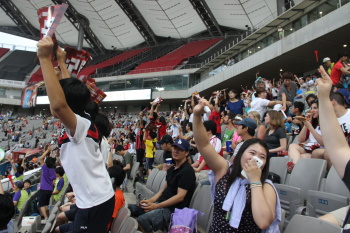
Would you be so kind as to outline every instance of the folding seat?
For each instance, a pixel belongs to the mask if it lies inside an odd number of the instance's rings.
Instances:
[[[162,150],[157,150],[155,151],[155,155],[154,164],[152,165],[156,166],[160,164],[163,164],[164,163],[163,159],[163,155],[164,151]]]
[[[137,222],[134,218],[128,217],[125,221],[120,230],[119,233],[136,233],[138,227],[138,223]]]
[[[162,187],[160,187],[162,183],[166,176],[166,172],[161,170],[161,171],[158,172],[154,180],[152,185],[151,190],[154,194],[158,192]]]
[[[286,179],[287,175],[287,169],[286,165],[289,160],[289,158],[283,157],[274,157],[270,159],[269,170],[269,172],[271,172],[275,173],[280,176],[280,182],[281,184],[285,184]]]
[[[140,163],[139,162],[135,162],[132,167],[131,169],[130,176],[131,183],[134,188],[135,182],[135,181],[139,167]]]
[[[309,190],[307,194],[307,210],[309,216],[318,217],[323,215],[327,213],[343,207],[349,204],[349,198],[350,194],[349,191],[341,179],[338,175],[334,167],[332,167],[329,172],[325,182],[324,189],[319,191],[313,190]]]
[[[291,175],[289,184],[274,184],[278,192],[280,199],[282,208],[286,211],[286,218],[285,222],[288,223],[291,218],[297,211],[300,207],[304,206],[304,202],[306,199],[308,190],[319,190],[321,179],[325,177],[326,169],[326,161],[319,159],[300,159],[294,168]]]
[[[293,217],[286,228],[284,232],[285,233],[335,233],[339,232],[339,233],[343,230],[341,228],[331,223],[324,221],[320,219],[296,214]]]
[[[145,197],[150,195],[151,194],[147,194],[151,191],[152,185],[156,176],[159,171],[157,168],[153,168],[147,180],[146,185],[143,184],[139,182],[136,183],[136,187],[135,191],[136,197],[136,201],[137,203],[141,201],[141,200],[148,199]],[[125,196],[125,193],[124,194]]]
[[[117,217],[114,220],[111,227],[111,233],[116,233],[120,232],[121,229],[124,223],[127,218],[130,218],[130,214],[131,214],[129,209],[125,207],[121,207],[123,208],[119,209]]]
[[[50,233],[51,232],[52,224],[53,223],[47,222],[44,227],[42,231],[40,232],[45,233]]]
[[[211,186],[209,185],[201,185],[199,184],[196,189],[194,194],[191,200],[190,207],[190,208],[195,209],[203,213],[203,215],[199,213],[197,217],[197,219],[198,231],[202,233],[203,232],[209,232],[209,229],[211,224],[213,211],[213,207],[211,197]]]

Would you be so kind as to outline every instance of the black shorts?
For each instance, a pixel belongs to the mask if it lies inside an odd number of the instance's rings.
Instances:
[[[52,193],[54,191],[50,190],[41,190],[40,188],[39,193],[38,199],[39,205],[39,207],[48,206],[50,202],[50,197],[51,199]]]
[[[76,212],[74,222],[66,224],[59,226],[60,233],[73,232],[80,232],[99,233],[103,233],[107,232],[107,227],[112,215],[114,208],[115,197],[113,196],[112,198],[105,202],[97,206],[92,207],[87,209],[81,209],[76,206]]]
[[[137,161],[138,162],[140,163],[140,167],[143,166],[143,160],[145,156],[145,150],[143,149],[136,149]]]
[[[64,212],[64,213],[69,221],[74,221],[75,216],[76,212],[77,209],[75,203],[74,205],[70,205],[70,209],[69,210]]]

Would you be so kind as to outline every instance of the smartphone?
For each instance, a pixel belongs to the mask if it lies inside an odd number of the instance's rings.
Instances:
[[[258,168],[261,168],[262,164],[263,166],[263,161],[259,158],[257,156],[253,156],[253,159],[255,159],[257,164]],[[241,175],[247,179],[248,179],[248,177],[245,171],[243,169],[241,172]]]

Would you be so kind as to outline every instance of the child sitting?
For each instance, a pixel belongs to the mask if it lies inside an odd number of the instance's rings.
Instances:
[[[60,198],[62,194],[62,192],[61,192],[65,184],[64,179],[64,177],[63,177],[65,173],[63,167],[58,167],[55,169],[56,173],[56,177],[54,190],[52,194],[53,199],[57,202]]]
[[[118,166],[113,166],[107,169],[110,177],[113,181],[113,188],[115,191],[115,201],[114,210],[110,221],[108,227],[109,231],[112,224],[114,219],[117,217],[119,209],[123,207],[125,203],[123,192],[120,186],[122,185],[125,178],[126,174],[122,167],[117,165]]]
[[[15,208],[16,206],[16,211],[18,214],[21,210],[25,202],[28,200],[29,196],[27,192],[28,191],[23,190],[24,185],[23,181],[17,181],[14,186],[15,196],[14,194],[13,201]]]

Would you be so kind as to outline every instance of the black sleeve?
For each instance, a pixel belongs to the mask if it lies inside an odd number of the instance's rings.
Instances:
[[[195,173],[192,167],[189,168],[191,169],[187,169],[185,174],[184,172],[180,178],[179,177],[178,184],[178,188],[180,188],[188,191],[192,189],[195,185],[196,180]]]
[[[280,139],[286,138],[286,134],[284,129],[280,127],[280,128],[277,129],[276,132],[275,132],[279,140]]]
[[[346,166],[343,179],[342,179],[345,184],[350,191],[350,160],[349,160]]]

